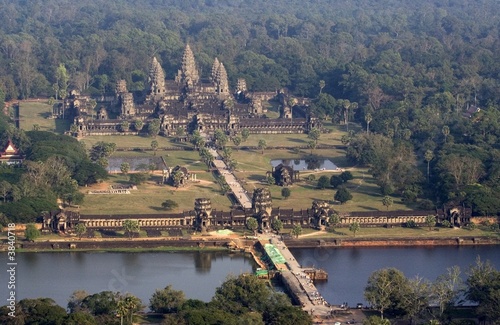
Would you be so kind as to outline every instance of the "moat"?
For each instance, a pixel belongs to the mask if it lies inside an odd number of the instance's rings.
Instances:
[[[187,297],[209,301],[217,288],[228,275],[254,271],[256,267],[251,257],[239,254],[230,254],[226,252],[192,252],[104,253],[69,252],[71,253],[18,253],[18,298],[51,297],[61,306],[66,306],[68,298],[74,290],[85,290],[90,293],[94,293],[106,290],[129,292],[137,296],[147,305],[151,296],[156,289],[172,284],[175,289],[184,291]],[[439,275],[444,274],[447,268],[456,265],[460,266],[463,276],[469,266],[474,264],[478,255],[484,261],[489,259],[495,268],[500,269],[499,246],[474,246],[460,247],[448,246],[442,247],[355,248],[301,249],[295,248],[291,250],[298,262],[306,266],[313,266],[324,269],[329,275],[329,281],[315,284],[319,291],[328,302],[338,304],[346,301],[353,305],[359,302],[364,302],[363,291],[369,276],[373,271],[387,267],[399,268],[408,277],[420,276],[432,281]],[[6,255],[1,254],[0,263],[6,263]],[[6,276],[3,271],[0,277],[3,282]]]

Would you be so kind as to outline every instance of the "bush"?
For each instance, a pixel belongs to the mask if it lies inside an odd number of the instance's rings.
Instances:
[[[405,227],[410,228],[415,228],[417,227],[417,223],[416,225],[415,221],[411,220],[405,223]]]
[[[394,193],[394,187],[388,184],[383,184],[385,185],[380,185],[380,188],[381,194],[385,196]]]
[[[441,226],[444,228],[449,228],[451,227],[451,223],[447,220],[445,220],[441,222]]]

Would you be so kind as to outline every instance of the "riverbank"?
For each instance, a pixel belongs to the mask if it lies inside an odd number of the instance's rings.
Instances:
[[[136,239],[108,239],[91,240],[63,239],[29,242],[25,241],[17,242],[16,247],[18,252],[25,252],[84,251],[140,252],[145,251],[182,251],[191,250],[196,251],[201,250],[205,251],[212,250],[243,250],[252,246],[256,240],[228,237],[222,237],[212,238],[208,237],[200,238],[180,238],[172,239],[158,238]],[[424,238],[420,237],[384,238],[371,238],[367,237],[359,238],[354,237],[346,238],[317,238],[305,236],[297,239],[285,237],[284,241],[289,248],[335,248],[358,247],[397,247],[420,246],[466,246],[489,245],[500,245],[500,237],[480,237],[476,236],[456,237],[432,237]],[[4,242],[0,249],[4,251],[8,248]]]

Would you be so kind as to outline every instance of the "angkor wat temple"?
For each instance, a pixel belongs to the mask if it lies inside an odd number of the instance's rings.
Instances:
[[[141,94],[128,92],[126,80],[118,80],[114,97],[102,97],[96,110],[97,102],[88,96],[82,96],[74,91],[64,104],[54,110],[53,117],[69,117],[75,120],[70,133],[77,136],[100,135],[108,135],[121,133],[134,134],[141,132],[141,128],[158,119],[160,123],[160,134],[167,136],[175,135],[181,129],[186,135],[196,130],[210,135],[217,129],[222,129],[228,134],[235,134],[245,128],[251,133],[306,133],[314,127],[321,127],[320,121],[309,114],[309,98],[295,98],[288,95],[285,90],[279,90],[267,92],[248,92],[245,79],[238,79],[237,84],[232,90],[229,85],[227,73],[223,63],[216,58],[213,63],[210,76],[206,78],[201,77],[191,48],[188,44],[184,51],[181,66],[173,80],[166,79],[164,71],[156,58],[152,58],[147,85]],[[266,118],[267,107],[270,100],[276,102],[279,112],[279,118]],[[136,120],[142,120],[141,127],[134,127]],[[112,114],[116,118],[109,118]]]

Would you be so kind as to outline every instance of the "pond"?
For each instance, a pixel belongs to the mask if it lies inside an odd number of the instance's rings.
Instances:
[[[328,170],[335,171],[340,168],[328,159],[278,159],[276,160],[271,160],[271,164],[273,168],[281,164],[293,168],[293,170]]]
[[[120,168],[122,163],[128,163],[130,167],[129,171],[148,171],[154,168],[154,170],[160,170],[165,169],[164,163],[162,161],[161,157],[110,157],[108,160],[108,164],[107,171],[110,173],[117,173],[121,172]]]

